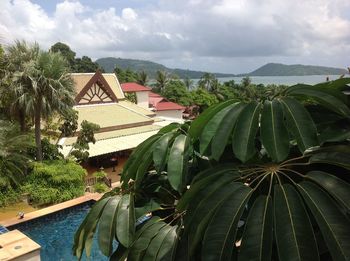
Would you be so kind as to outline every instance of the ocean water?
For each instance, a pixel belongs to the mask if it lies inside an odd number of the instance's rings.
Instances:
[[[250,78],[254,84],[262,84],[266,85],[271,84],[275,84],[292,85],[300,83],[309,84],[316,84],[321,82],[325,82],[327,77],[329,77],[329,80],[334,80],[339,78],[341,76],[337,75],[309,75],[307,76],[251,76]],[[221,77],[223,78],[218,78],[220,82],[224,82],[228,81],[233,80],[237,83],[240,83],[244,77]],[[198,80],[200,79],[193,79],[195,84]]]

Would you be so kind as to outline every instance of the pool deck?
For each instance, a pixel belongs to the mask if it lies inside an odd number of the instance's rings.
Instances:
[[[102,197],[102,194],[96,193],[85,193],[85,195],[81,197],[77,198],[61,203],[45,208],[35,211],[28,213],[27,212],[22,220],[17,217],[1,221],[1,225],[7,227],[8,227],[22,223],[30,220],[50,214],[67,208],[87,202],[93,200],[97,201],[98,200]]]
[[[40,261],[40,245],[35,242],[18,230],[14,230],[1,235],[0,236],[0,261],[15,260],[23,260]]]

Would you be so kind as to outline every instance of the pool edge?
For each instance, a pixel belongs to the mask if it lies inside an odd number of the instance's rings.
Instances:
[[[4,220],[0,222],[2,226],[7,227],[9,227],[41,217],[54,213],[61,210],[76,206],[81,204],[92,200],[96,201],[100,199],[102,196],[102,194],[96,193],[85,193],[85,195],[78,198],[77,198],[67,201],[45,208],[28,213],[25,214],[24,218],[21,219],[17,218],[13,218]]]

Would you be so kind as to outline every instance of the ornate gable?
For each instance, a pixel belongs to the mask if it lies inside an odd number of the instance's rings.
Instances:
[[[113,91],[111,87],[107,82],[103,76],[100,71],[97,71],[78,94],[75,99],[76,104],[79,105],[96,104],[101,103],[105,103],[118,102],[118,100]]]

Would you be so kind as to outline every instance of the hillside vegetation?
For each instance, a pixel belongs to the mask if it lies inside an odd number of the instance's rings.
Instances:
[[[176,75],[183,79],[188,77],[194,79],[194,78],[198,79],[202,77],[205,72],[201,71],[197,71],[180,69],[172,69],[165,66],[161,64],[149,61],[144,60],[128,59],[108,57],[106,58],[101,58],[96,60],[96,64],[97,63],[107,72],[113,72],[116,65],[122,69],[129,69],[136,72],[145,71],[149,76],[149,77],[154,79],[157,71],[164,71],[170,74]],[[213,73],[217,77],[230,77],[234,76],[234,74]]]
[[[277,63],[269,63],[261,67],[248,74],[250,76],[292,76],[315,75],[338,75],[345,74],[348,72],[344,69],[320,66],[304,65],[298,64],[292,65],[288,65]]]

